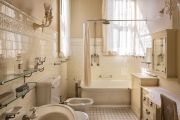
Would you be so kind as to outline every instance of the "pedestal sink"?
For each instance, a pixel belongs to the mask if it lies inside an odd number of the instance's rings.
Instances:
[[[75,113],[73,109],[65,105],[59,104],[54,105],[50,104],[51,105],[46,105],[39,107],[38,107],[36,112],[37,118],[33,119],[36,120],[77,120]]]

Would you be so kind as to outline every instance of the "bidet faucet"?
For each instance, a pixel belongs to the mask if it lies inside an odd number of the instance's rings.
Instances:
[[[5,120],[9,120],[13,118],[15,118],[15,114],[6,114],[5,119]]]
[[[33,112],[32,113],[30,116],[26,115],[23,116],[22,120],[32,120],[36,118],[37,118],[36,111],[36,107],[34,107],[31,109],[29,110]]]
[[[17,111],[13,110],[15,111],[7,112],[4,114],[4,118],[5,120],[9,120],[15,118],[16,116],[17,115],[21,112]]]
[[[33,112],[32,113],[30,116],[30,119],[35,119],[36,117],[37,119],[36,110],[38,108],[34,107],[31,109],[29,110]]]

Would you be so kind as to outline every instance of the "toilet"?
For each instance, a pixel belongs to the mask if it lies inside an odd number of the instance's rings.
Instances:
[[[47,80],[39,81],[37,84],[36,89],[36,93],[37,97],[36,95],[37,101],[36,99],[37,106],[40,106],[48,104],[59,104],[60,99],[59,94],[59,89],[61,77],[60,76],[56,76],[58,77],[48,78]],[[89,118],[87,114],[87,113],[80,111],[75,111],[76,117],[77,115],[77,120],[89,120]],[[72,101],[71,101],[69,106],[71,107]]]
[[[74,109],[74,110],[79,111],[85,112],[89,106],[90,106],[94,103],[93,99],[89,98],[70,98],[66,100],[65,103],[66,104]]]

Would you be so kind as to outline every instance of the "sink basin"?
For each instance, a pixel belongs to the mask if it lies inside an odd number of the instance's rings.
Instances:
[[[68,116],[57,112],[51,112],[53,113],[49,113],[40,117],[39,120],[59,120],[60,117],[62,120],[69,120]]]
[[[50,104],[51,105],[45,105],[37,108],[36,115],[37,113],[37,118],[34,120],[77,120],[76,117],[74,110],[66,105],[58,104],[54,105]]]

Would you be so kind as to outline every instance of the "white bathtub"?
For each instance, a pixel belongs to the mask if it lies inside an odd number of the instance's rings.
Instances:
[[[82,89],[81,94],[82,97],[87,97],[92,98],[95,102],[96,105],[130,105],[130,101],[131,87],[131,81],[129,80],[93,80],[90,86],[89,87],[81,86]]]

